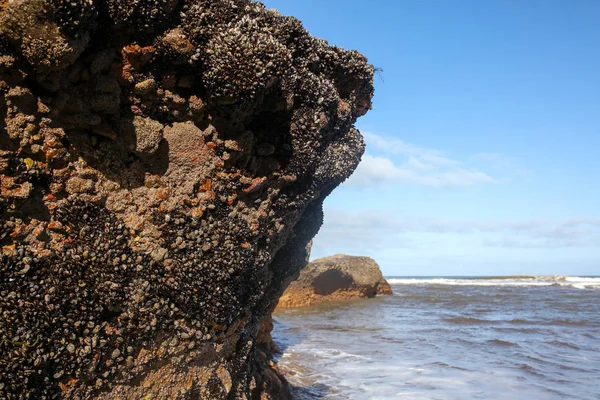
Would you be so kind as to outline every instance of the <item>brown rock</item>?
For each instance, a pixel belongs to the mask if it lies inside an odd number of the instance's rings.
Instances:
[[[342,255],[335,255],[315,260],[302,269],[297,280],[293,281],[282,295],[278,304],[278,308],[302,307],[329,301],[344,301],[359,298],[369,298],[374,297],[378,294],[383,295],[391,295],[392,291],[390,286],[383,276],[376,262],[368,257],[362,257]]]
[[[153,93],[157,88],[157,85],[154,79],[147,79],[143,81],[136,84],[134,88],[134,93],[138,95],[142,96]]]
[[[133,122],[133,126],[135,134],[135,151],[138,153],[148,155],[155,153],[163,136],[162,134],[163,126],[160,122],[147,118],[135,116]]]
[[[71,194],[84,193],[88,192],[92,192],[94,188],[94,182],[89,179],[85,179],[77,177],[72,177],[67,181],[66,186],[66,191]]]

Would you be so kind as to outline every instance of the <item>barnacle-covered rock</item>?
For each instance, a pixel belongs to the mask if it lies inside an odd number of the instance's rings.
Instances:
[[[195,54],[196,47],[195,47],[181,28],[175,28],[165,33],[165,34],[159,41],[159,47],[164,53],[165,59],[176,65],[184,64],[189,61],[191,57]]]
[[[170,19],[176,19],[177,15],[176,10],[179,0],[135,0],[131,1],[113,0],[106,0],[106,6],[107,10],[114,23],[121,25],[132,24],[136,29],[147,31],[152,31],[166,23]]]
[[[85,32],[96,24],[96,10],[94,6],[93,0],[50,0],[48,1],[53,7],[54,19],[61,30],[72,37],[76,37]]]
[[[36,72],[45,73],[64,69],[74,62],[83,52],[89,41],[89,33],[85,31],[77,37],[69,37],[59,29],[58,23],[64,22],[66,24],[74,22],[60,19],[64,15],[68,15],[67,8],[72,6],[64,4],[57,9],[49,2],[42,0],[18,0],[9,3],[0,17],[0,35],[19,49],[21,54],[29,62]],[[58,21],[54,18],[46,18],[51,15],[57,17]],[[78,4],[75,0],[72,4]]]
[[[249,0],[106,0],[0,0],[0,355],[0,398],[48,399],[53,398],[141,399],[148,398],[287,398],[287,385],[268,360],[268,317],[282,292],[306,262],[308,244],[322,222],[322,200],[354,170],[364,150],[363,140],[353,123],[371,107],[373,68],[360,53],[336,48],[310,36],[298,21]]]
[[[213,35],[206,45],[206,51],[201,54],[205,67],[203,77],[209,96],[217,101],[234,102],[240,99],[252,98],[257,95],[258,91],[266,89],[276,83],[280,79],[281,73],[289,68],[289,61],[290,55],[286,47],[274,38],[270,33],[270,27],[263,26],[249,17],[245,17],[231,24],[225,30]]]

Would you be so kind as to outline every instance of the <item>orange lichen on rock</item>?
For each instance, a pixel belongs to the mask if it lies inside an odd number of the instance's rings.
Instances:
[[[209,178],[205,178],[201,186],[199,187],[198,191],[203,192],[211,191],[212,187],[212,180]]]
[[[124,46],[121,52],[123,57],[130,66],[135,70],[139,70],[150,61],[153,57],[156,50],[153,46],[148,46],[142,47],[136,44]]]

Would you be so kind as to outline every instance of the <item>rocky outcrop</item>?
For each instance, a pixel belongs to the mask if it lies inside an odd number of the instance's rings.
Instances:
[[[329,301],[343,301],[358,298],[369,298],[378,295],[392,295],[392,289],[383,276],[376,262],[372,258],[343,255],[335,255],[329,257],[321,258],[309,263],[300,273],[298,279],[292,282],[285,291],[279,300],[278,308],[301,307]]]
[[[329,46],[325,41],[310,37],[298,20],[265,9],[262,4],[245,0],[72,0],[0,0],[0,247],[0,398],[162,399],[167,398],[285,398],[289,392],[258,342],[260,319],[273,309],[287,282],[297,275],[307,256],[306,245],[322,225],[322,200],[356,168],[365,146],[353,123],[371,107],[373,68],[360,53]]]

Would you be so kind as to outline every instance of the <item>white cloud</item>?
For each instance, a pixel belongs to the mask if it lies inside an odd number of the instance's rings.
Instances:
[[[502,154],[496,153],[478,153],[473,155],[469,159],[473,162],[483,162],[490,166],[492,169],[512,173],[518,175],[527,175],[529,172],[522,167],[517,160],[511,157]]]
[[[406,155],[418,155],[432,151],[435,152],[437,151],[423,148],[405,142],[399,139],[393,138],[388,138],[367,132],[362,132],[362,134],[369,146],[371,146],[378,150],[385,152]]]
[[[421,155],[420,157],[424,162],[428,163],[433,166],[453,166],[460,165],[461,162],[444,157],[434,152],[429,152]]]
[[[346,185],[362,188],[397,182],[408,182],[430,187],[447,188],[457,188],[468,187],[483,183],[493,183],[498,181],[486,173],[481,171],[464,168],[459,166],[441,167],[422,158],[412,158],[400,165],[396,165],[390,158],[374,156],[365,153],[361,162],[351,178],[347,181]]]
[[[577,218],[558,221],[540,220],[497,222],[499,221],[467,221],[400,215],[394,212],[370,211],[348,212],[328,208],[325,212],[325,222],[314,244],[335,244],[338,252],[343,252],[344,245],[347,250],[358,249],[371,253],[387,246],[417,248],[421,246],[417,238],[426,234],[430,239],[438,235],[457,237],[473,235],[479,246],[522,248],[539,248],[590,247],[595,248],[600,247],[600,219]]]
[[[441,151],[417,146],[395,138],[388,138],[370,133],[362,133],[367,143],[367,151],[357,169],[345,185],[363,188],[395,183],[411,183],[429,187],[444,188],[463,188],[485,183],[495,183],[500,181],[485,172],[465,165],[461,161],[447,157]],[[373,150],[390,156],[375,156],[370,152]]]

